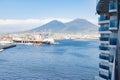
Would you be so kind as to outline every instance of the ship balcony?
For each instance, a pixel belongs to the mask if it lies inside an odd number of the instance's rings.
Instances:
[[[109,60],[100,59],[100,63],[98,64],[103,65],[100,67],[109,67]]]
[[[109,55],[101,54],[99,56],[100,59],[109,60]]]
[[[110,14],[112,12],[117,12],[117,3],[113,2],[110,2],[109,6],[109,10]]]
[[[109,70],[109,66],[103,65],[100,63],[99,64],[99,68],[107,70]]]
[[[104,46],[99,46],[99,48],[100,50],[109,51],[109,48]]]
[[[107,80],[109,79],[109,71],[108,70],[100,69],[99,74],[99,76]]]
[[[101,76],[100,80],[101,80],[102,77],[103,79],[104,80],[109,80],[109,76],[105,76],[105,75],[99,73],[100,78]]]
[[[99,33],[102,34],[109,34],[110,33],[109,28],[110,27],[100,27],[99,29]]]
[[[99,24],[105,24],[109,23],[109,18],[110,20],[109,16],[101,16],[99,19]]]
[[[117,38],[110,38],[110,43],[109,47],[115,48],[117,44]]]
[[[110,24],[109,30],[113,31],[114,30],[118,30],[117,23],[117,21],[116,20],[112,20],[111,19]]]
[[[111,52],[109,50],[105,51],[106,50],[101,50],[100,49],[101,53],[109,54]]]
[[[109,37],[100,37],[100,41],[109,41]]]
[[[104,43],[109,44],[109,37],[100,37],[100,43]]]
[[[102,74],[109,77],[109,70],[100,68],[99,69],[100,74]]]

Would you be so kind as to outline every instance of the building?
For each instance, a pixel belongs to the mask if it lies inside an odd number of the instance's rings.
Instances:
[[[96,9],[97,13],[101,16],[99,18],[99,22],[98,22],[100,26],[99,30],[100,36],[100,47],[99,45],[100,52],[99,56],[100,60],[99,65],[99,78],[98,76],[97,80],[120,80],[120,28],[119,30],[120,23],[119,25],[120,21],[120,0],[98,0]]]

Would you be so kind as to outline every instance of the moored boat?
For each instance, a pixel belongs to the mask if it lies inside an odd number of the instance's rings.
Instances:
[[[12,48],[10,47],[15,47],[16,45],[11,41],[0,41],[0,47],[1,51],[3,49]]]
[[[1,52],[5,49],[0,49],[0,53]]]
[[[55,44],[55,42],[53,38],[45,38],[42,42],[42,43],[49,44]]]

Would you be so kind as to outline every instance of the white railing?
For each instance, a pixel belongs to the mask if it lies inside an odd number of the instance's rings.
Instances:
[[[115,62],[116,54],[114,57],[113,67],[112,72],[111,80],[114,80],[115,78]]]

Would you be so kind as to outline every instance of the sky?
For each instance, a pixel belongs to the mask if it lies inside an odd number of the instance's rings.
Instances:
[[[89,21],[94,22],[92,23],[97,24],[97,15],[95,15],[96,11],[96,0],[0,0],[0,31],[3,32],[9,32],[20,31],[24,31],[37,27],[46,23],[50,21],[55,19],[63,22],[67,22],[77,18],[87,19]]]

